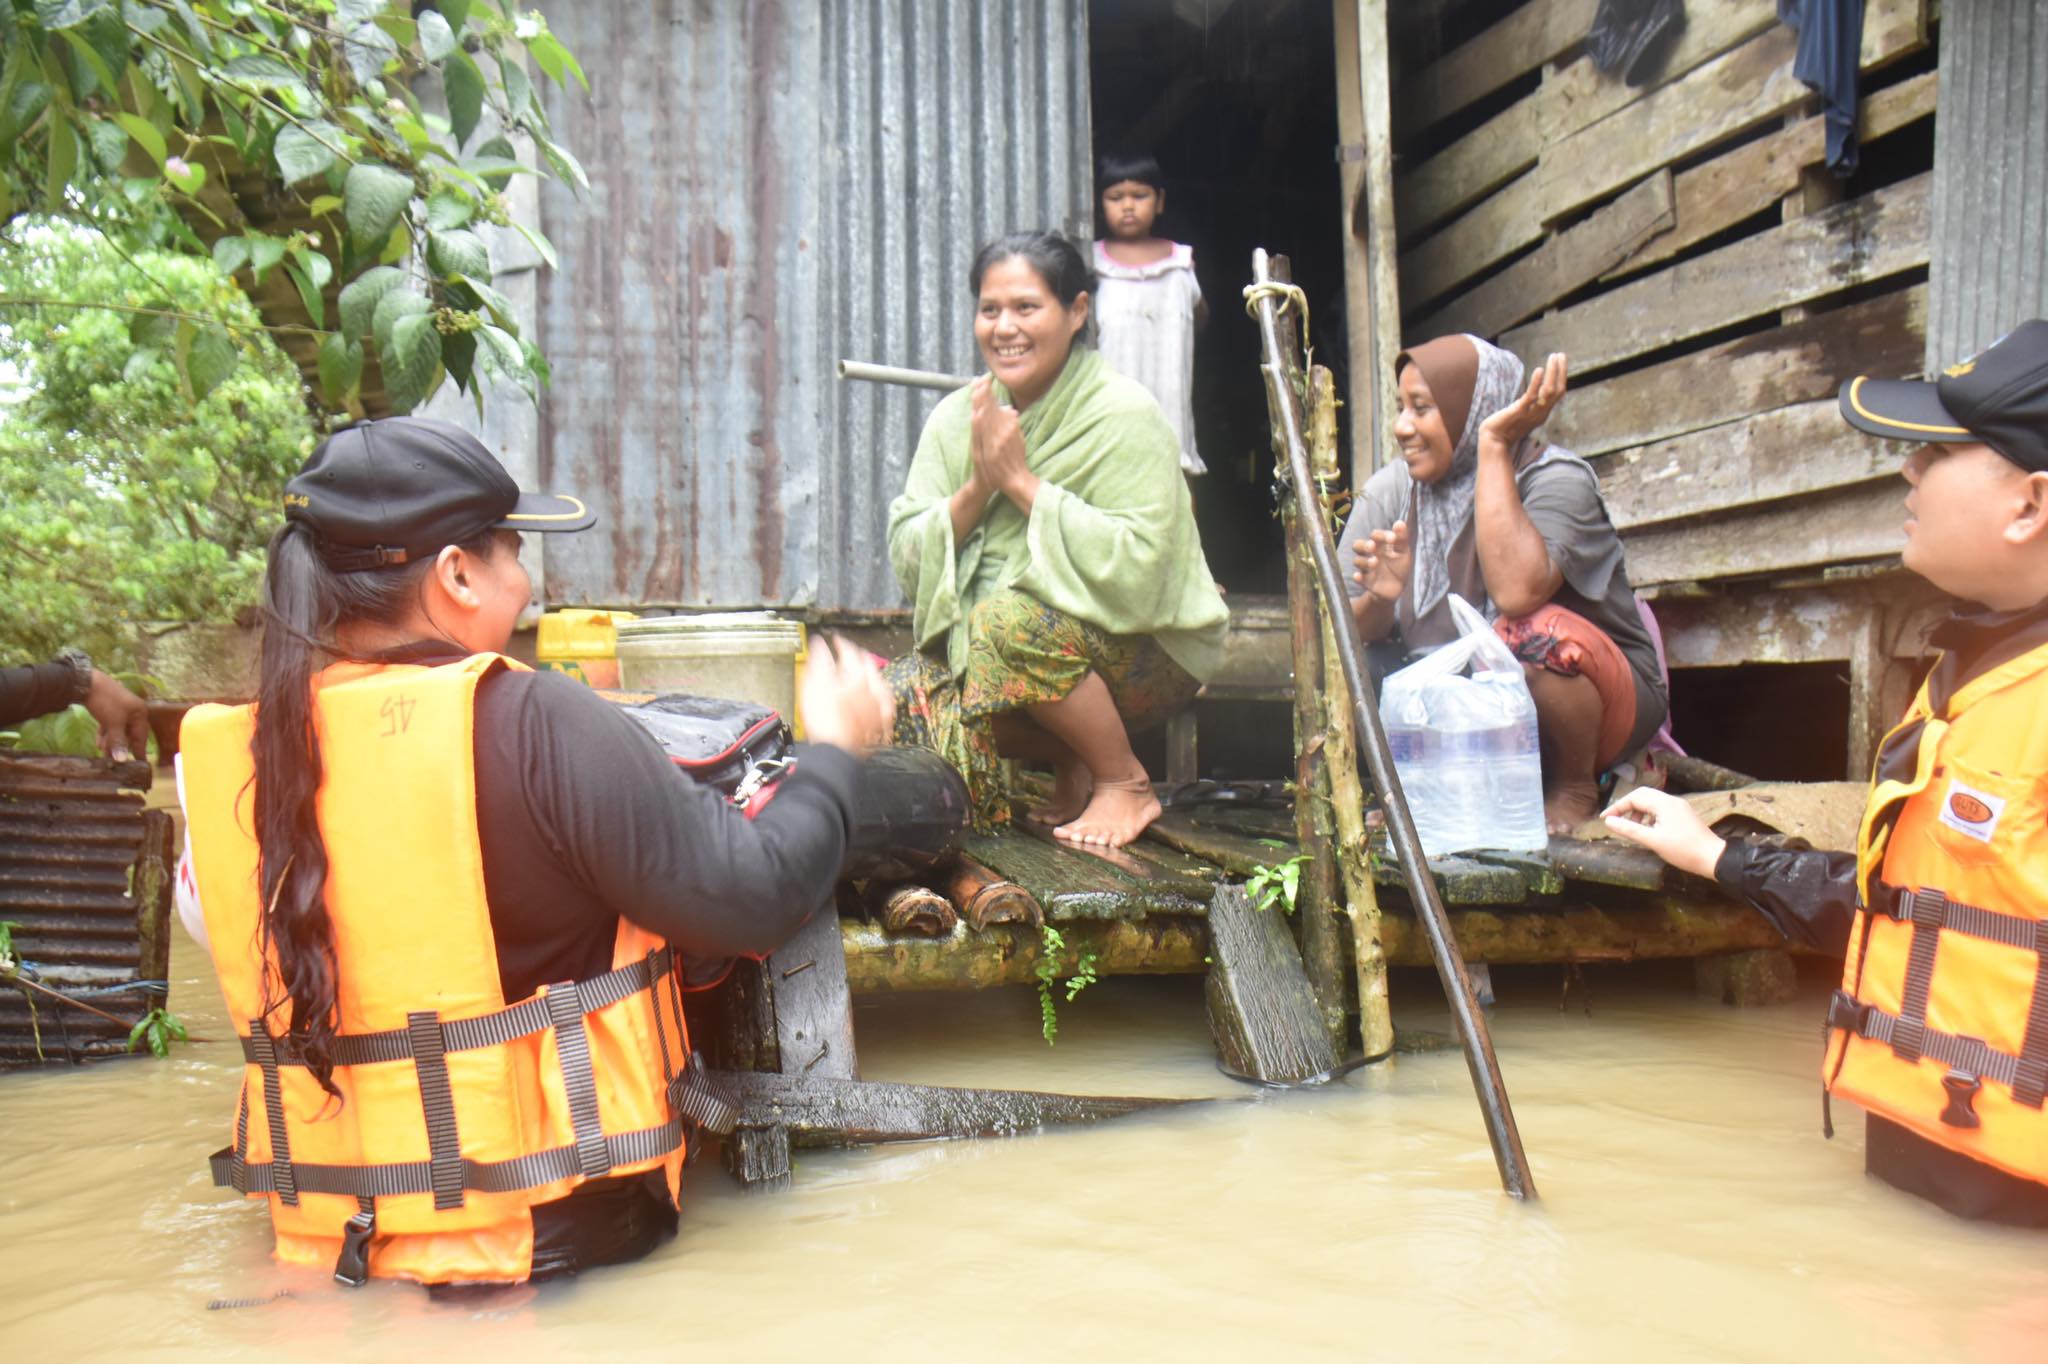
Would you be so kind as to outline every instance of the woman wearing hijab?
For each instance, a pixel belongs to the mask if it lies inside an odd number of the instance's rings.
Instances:
[[[1538,715],[1547,817],[1554,832],[1569,831],[1597,812],[1600,774],[1642,750],[1663,722],[1668,703],[1655,652],[1627,578],[1622,547],[1600,497],[1597,478],[1586,461],[1541,439],[1537,430],[1565,393],[1566,358],[1554,353],[1525,386],[1522,361],[1474,336],[1453,334],[1412,348],[1395,359],[1400,406],[1394,427],[1402,459],[1379,469],[1364,485],[1344,532],[1356,560],[1351,592],[1354,619],[1364,641],[1393,640],[1403,654],[1426,652],[1457,637],[1446,598],[1454,592],[1483,612],[1524,664]]]

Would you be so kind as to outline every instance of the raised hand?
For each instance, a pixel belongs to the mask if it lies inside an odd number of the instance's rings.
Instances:
[[[808,742],[829,744],[858,753],[888,740],[894,725],[894,703],[890,689],[866,651],[840,637],[828,634],[813,637],[800,683],[798,704]]]
[[[1512,452],[1526,436],[1540,427],[1563,398],[1567,387],[1568,363],[1564,353],[1551,353],[1544,364],[1533,371],[1527,388],[1519,398],[1484,421],[1478,434],[1482,451],[1490,447]]]
[[[1354,581],[1362,585],[1368,595],[1389,603],[1399,599],[1405,589],[1413,564],[1412,538],[1406,523],[1403,519],[1387,529],[1373,531],[1368,538],[1354,541],[1353,548],[1355,566]]]
[[[983,375],[971,384],[971,454],[977,480],[988,489],[1012,495],[1030,479],[1025,448],[1018,415],[1014,408],[996,401],[991,380]]]

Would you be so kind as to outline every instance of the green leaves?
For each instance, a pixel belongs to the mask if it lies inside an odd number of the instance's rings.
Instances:
[[[240,361],[239,350],[223,329],[216,325],[199,325],[188,322],[180,322],[174,355],[195,400],[202,400],[231,375]]]
[[[454,186],[444,186],[432,192],[427,201],[428,225],[434,232],[463,227],[473,219],[475,212],[475,202],[469,194]]]
[[[325,171],[337,161],[339,152],[345,146],[345,135],[338,126],[323,120],[314,120],[304,125],[286,124],[278,130],[273,146],[273,156],[282,180],[289,186]]]
[[[366,271],[342,289],[337,300],[342,333],[351,340],[358,340],[371,333],[376,310],[386,294],[405,285],[406,277],[402,271],[393,267],[380,266]]]
[[[364,365],[365,353],[361,344],[338,333],[331,333],[324,337],[318,352],[317,368],[323,400],[331,407],[338,409],[344,406],[357,389]]]
[[[491,273],[488,249],[483,241],[469,230],[456,229],[443,232],[429,232],[425,257],[430,271],[438,277],[467,276],[488,279]]]
[[[79,145],[74,130],[68,118],[58,117],[52,120],[49,138],[45,188],[46,199],[52,211],[63,212],[67,207],[66,192],[76,171]]]
[[[457,39],[448,19],[437,11],[428,10],[421,13],[418,19],[418,31],[421,54],[430,64],[440,62],[456,49]]]
[[[1308,855],[1301,855],[1279,864],[1255,867],[1244,886],[1257,909],[1266,910],[1278,902],[1284,903],[1286,913],[1293,914],[1296,909],[1302,867],[1309,861]]]
[[[325,306],[322,291],[333,275],[332,262],[323,254],[303,244],[291,248],[291,261],[285,266],[300,295],[301,299],[314,326],[323,326],[325,319]]]
[[[53,32],[74,27],[83,23],[112,6],[115,0],[35,0],[35,14],[42,27]]]
[[[558,84],[566,85],[565,76],[572,76],[584,90],[588,92],[589,84],[579,64],[569,50],[550,34],[542,33],[526,41],[528,50],[542,70]]]
[[[380,250],[403,214],[414,188],[411,177],[386,165],[364,162],[351,168],[343,185],[344,213],[351,240],[360,251],[373,252]]]
[[[402,318],[427,314],[432,311],[432,304],[423,296],[408,289],[394,288],[380,298],[372,315],[371,330],[381,358],[387,361],[387,379],[389,354],[393,344],[393,333],[397,324]]]
[[[398,317],[392,326],[388,345],[379,343],[386,388],[396,409],[409,412],[424,401],[438,385],[441,353],[441,338],[431,312],[412,312]],[[416,296],[393,294],[386,301]]]
[[[167,145],[162,134],[147,120],[134,114],[123,112],[115,115],[116,122],[152,159],[161,168],[168,154]]]
[[[346,62],[359,84],[367,86],[379,79],[387,64],[399,58],[399,50],[395,41],[384,29],[374,23],[362,23],[350,30],[344,41],[344,54]]]
[[[480,69],[466,53],[456,52],[444,67],[444,89],[450,113],[451,126],[458,147],[468,143],[480,120],[485,98],[485,81]]]
[[[187,1031],[179,1017],[160,1007],[153,1009],[135,1024],[128,1037],[127,1050],[132,1053],[144,1044],[157,1059],[167,1059],[171,1042],[189,1040]]]

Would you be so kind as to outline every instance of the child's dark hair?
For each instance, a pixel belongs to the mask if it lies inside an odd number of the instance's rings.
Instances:
[[[1147,185],[1163,193],[1166,187],[1162,171],[1156,158],[1148,153],[1106,153],[1099,158],[1096,191],[1098,198],[1111,186],[1122,182],[1131,181]]]
[[[984,245],[976,254],[970,270],[970,291],[978,297],[985,274],[994,265],[1014,257],[1023,259],[1035,270],[1063,307],[1072,307],[1078,295],[1094,288],[1094,274],[1079,249],[1063,235],[1051,230],[1007,234]]]

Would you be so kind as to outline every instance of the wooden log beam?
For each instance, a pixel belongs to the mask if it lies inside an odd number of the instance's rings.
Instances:
[[[1676,223],[1672,179],[1668,171],[1661,169],[1577,225],[1556,236],[1477,287],[1462,294],[1414,327],[1419,336],[1439,336],[1454,332],[1466,332],[1491,338],[1604,275],[1651,239],[1666,232]]]
[[[1504,334],[1500,344],[1522,355],[1536,355],[1561,350],[1571,355],[1575,372],[1584,373],[1779,309],[1925,265],[1928,259],[1931,174],[1924,174],[1686,260]]]
[[[1832,399],[1844,378],[1859,373],[1901,378],[1919,372],[1926,322],[1926,285],[1917,284],[1787,326],[1730,341],[1596,383],[1573,386],[1569,400],[1555,411],[1544,427],[1548,438],[1586,457],[1647,445],[1797,403]]]
[[[1014,1135],[1050,1127],[1100,1122],[1136,1113],[1210,1101],[1146,1097],[1082,1096],[1011,1090],[974,1089],[737,1071],[712,1071],[706,1077],[742,1108],[742,1128],[775,1126],[787,1131],[794,1147],[832,1148],[893,1142]]]
[[[1255,1079],[1278,1083],[1297,1083],[1333,1069],[1339,1058],[1332,1034],[1281,909],[1259,910],[1241,886],[1225,885],[1212,898],[1208,920],[1213,962],[1206,977],[1205,992],[1211,1026],[1225,1070]],[[1335,921],[1325,905],[1319,912]]]
[[[1029,891],[964,855],[958,855],[945,874],[946,894],[961,918],[978,932],[993,924],[1014,923],[1041,925],[1044,919],[1042,906]]]
[[[1401,286],[1397,270],[1397,220],[1392,168],[1394,155],[1388,0],[1334,0],[1339,134],[1343,146],[1339,168],[1349,365],[1348,399],[1352,414],[1349,444],[1351,486],[1358,487],[1396,449],[1392,425],[1398,408],[1391,363],[1399,348]]]
[[[1412,243],[1399,259],[1403,291],[1412,306],[1445,295],[1459,282],[1536,241],[1567,210],[1560,198],[1592,203],[1648,173],[1798,106],[1807,92],[1789,77],[1790,31],[1780,30],[1751,41],[1775,43],[1734,63],[1741,49],[1721,60],[1740,65],[1719,73],[1729,79],[1762,80],[1747,68],[1774,54],[1784,72],[1749,121],[1706,138],[1677,141],[1669,145],[1649,140],[1653,134],[1636,131],[1629,147],[1613,150],[1610,164],[1600,161],[1600,139],[1609,133],[1622,137],[1622,118],[1641,119],[1642,100],[1610,119],[1585,128],[1578,154],[1596,162],[1591,188],[1579,187],[1562,194],[1551,179],[1550,152],[1543,152],[1544,167],[1509,182],[1460,217]],[[1925,41],[1916,17],[1920,0],[1872,0],[1870,15],[1889,14],[1887,24],[1865,24],[1865,69],[1917,50]],[[1715,229],[1704,224],[1734,208],[1733,199],[1717,208],[1721,186],[1683,171],[1675,186],[1679,231],[1685,231],[1687,205],[1702,228],[1692,242],[1743,219],[1732,217]],[[1754,83],[1710,92],[1712,103],[1760,101]],[[1899,125],[1900,109],[1888,100],[1878,107],[1885,121],[1866,122],[1871,139]],[[1752,154],[1734,164],[1749,174],[1761,174],[1754,158],[1769,152]],[[1661,98],[1678,83],[1656,89],[1654,97]],[[1776,194],[1760,203],[1757,212],[1780,197]],[[1701,83],[1707,67],[1688,78]],[[1683,107],[1687,96],[1669,97]],[[1741,148],[1726,155],[1743,156]]]
[[[926,937],[941,937],[951,933],[960,918],[953,905],[945,895],[917,883],[910,882],[897,884],[871,883],[864,896],[868,911],[880,921],[885,932]]]
[[[1693,891],[1629,895],[1612,903],[1576,897],[1558,905],[1532,909],[1460,907],[1449,911],[1454,934],[1466,959],[1500,965],[1676,959],[1727,951],[1785,946],[1782,937],[1759,913],[1703,886]],[[1034,986],[1043,936],[1018,925],[1001,925],[979,935],[961,926],[948,939],[888,939],[874,926],[848,920],[842,923],[850,983],[857,994]],[[1062,929],[1071,958],[1094,953],[1101,976],[1206,973],[1211,948],[1204,918],[1161,918],[1135,924],[1113,921],[1085,921]],[[1430,967],[1427,939],[1398,898],[1382,899],[1381,942],[1389,967]]]

